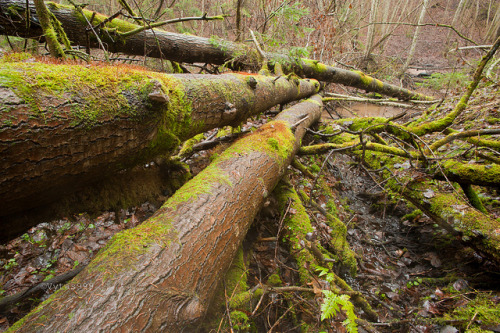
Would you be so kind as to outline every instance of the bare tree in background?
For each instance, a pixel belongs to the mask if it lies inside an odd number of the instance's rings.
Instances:
[[[424,0],[422,4],[422,6],[419,18],[415,30],[410,48],[410,50],[406,60],[400,73],[400,76],[402,76],[408,68],[411,62],[416,50],[416,46],[418,41],[418,37],[420,32],[421,26],[421,24],[423,24],[428,6],[429,0]]]

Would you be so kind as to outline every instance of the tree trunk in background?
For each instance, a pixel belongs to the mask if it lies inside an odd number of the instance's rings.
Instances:
[[[227,62],[234,68],[245,68],[256,69],[261,66],[260,57],[256,50],[245,45],[220,39],[209,39],[195,36],[172,33],[160,30],[148,30],[125,36],[121,35],[141,27],[117,18],[102,24],[106,27],[97,29],[100,38],[110,52],[120,52],[132,55],[146,55],[152,57],[163,58],[179,62],[223,64]],[[305,59],[298,59],[276,54],[267,54],[267,58],[272,62],[280,62],[284,70],[288,72],[294,72],[300,76],[312,78],[328,82],[338,83],[406,100],[415,99],[433,99],[433,98],[391,85],[374,79],[361,73],[328,66],[313,60]],[[35,38],[42,34],[40,27],[33,22],[28,30],[24,21],[26,2],[22,0],[0,0],[0,33],[10,35]],[[70,40],[75,44],[100,47],[94,35],[86,30],[87,24],[81,14],[74,7],[48,3],[48,7],[60,21]],[[83,10],[86,17],[96,26],[105,21],[107,17],[87,10]],[[30,11],[33,18],[36,14],[30,2]]]
[[[368,64],[368,63],[371,53],[373,45],[374,38],[375,32],[375,23],[377,19],[377,15],[379,4],[379,0],[371,0],[371,6],[369,19],[369,23],[367,37],[367,43],[364,58],[365,63]]]
[[[486,35],[486,39],[488,40],[495,41],[500,35],[500,4],[499,4],[494,15],[491,19],[491,22],[487,22],[488,24],[488,31]]]
[[[239,42],[241,38],[241,32],[242,34],[241,25],[241,9],[243,0],[237,0],[236,6],[236,38],[235,40]]]
[[[467,0],[460,0],[460,1],[454,14],[452,21],[450,25],[456,28],[455,25],[456,24],[459,17],[460,17],[467,2]],[[449,41],[449,39],[451,31],[449,31],[447,35],[446,40]]]
[[[418,37],[420,32],[421,27],[420,25],[424,22],[429,0],[424,0],[422,4],[422,6],[420,14],[414,34],[410,48],[410,50],[405,62],[401,71],[400,76],[404,75],[404,74],[408,68],[413,57],[415,53],[416,47],[418,41]]]
[[[204,316],[217,287],[230,265],[252,222],[264,202],[286,170],[299,146],[306,128],[319,119],[321,112],[321,97],[317,95],[281,113],[276,119],[235,143],[216,160],[174,194],[153,216],[138,227],[116,234],[82,273],[11,328],[19,332],[91,332],[97,327],[102,331],[120,331],[163,332],[196,331],[195,326]],[[292,130],[292,125],[301,122],[298,126]]]
[[[155,156],[172,152],[184,140],[213,128],[237,124],[278,104],[286,103],[312,95],[320,88],[317,81],[267,77],[258,75],[227,74],[223,75],[170,75],[128,68],[121,66],[88,66],[14,62],[10,63],[0,63],[0,103],[5,107],[0,117],[0,199],[2,203],[1,216],[45,204],[78,189],[92,181],[101,179],[137,164],[151,161]]]

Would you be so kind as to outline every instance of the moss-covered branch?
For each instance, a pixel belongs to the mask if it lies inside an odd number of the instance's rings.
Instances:
[[[50,54],[54,57],[64,57],[65,55],[64,51],[59,43],[56,32],[51,22],[51,16],[43,0],[33,0],[35,5],[36,11],[40,24],[40,25],[43,30],[46,42],[49,49]]]
[[[464,184],[471,184],[485,186],[500,187],[500,165],[494,164],[471,164],[453,160],[448,160],[432,168],[434,174],[434,178],[440,179],[444,179],[443,173],[449,180]]]
[[[471,130],[459,132],[454,131],[450,130],[451,134],[448,135],[442,139],[436,141],[428,147],[433,151],[437,150],[440,147],[457,139],[462,138],[469,138],[474,137],[479,141],[475,141],[479,143],[481,139],[479,138],[481,135],[485,135],[500,134],[500,129],[485,129],[481,130]],[[497,145],[500,147],[500,140]]]
[[[484,68],[494,55],[500,46],[500,37],[498,37],[496,41],[487,53],[482,58],[478,66],[475,71],[473,78],[470,84],[469,84],[465,93],[453,110],[444,117],[440,119],[411,127],[410,128],[414,134],[421,136],[432,132],[441,131],[450,126],[457,117],[466,109],[469,100],[481,80]]]

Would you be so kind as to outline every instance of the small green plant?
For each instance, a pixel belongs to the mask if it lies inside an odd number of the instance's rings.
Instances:
[[[420,278],[415,279],[417,280],[412,281],[408,281],[406,284],[407,288],[411,288],[411,287],[415,286],[415,287],[421,284],[424,281]]]
[[[358,332],[356,320],[358,319],[354,311],[354,306],[350,301],[350,297],[347,295],[338,295],[333,292],[329,290],[322,290],[324,297],[324,301],[321,307],[321,320],[329,319],[335,317],[342,309],[345,313],[348,318],[341,323],[346,327],[347,332],[352,333],[356,333]],[[328,270],[327,268],[319,266],[314,267],[319,273],[318,275],[325,278],[328,282],[332,282],[335,278],[335,275]]]
[[[26,233],[22,235],[21,236],[20,238],[25,241],[30,243],[31,244],[32,244],[32,240],[29,234]]]
[[[347,332],[354,333],[358,332],[356,320],[358,319],[354,312],[354,307],[350,300],[349,295],[338,295],[328,290],[323,290],[324,298],[324,302],[321,306],[321,320],[329,319],[334,317],[339,313],[341,309],[346,313],[347,319],[343,321],[343,324],[346,328]]]
[[[62,227],[58,230],[58,232],[63,233],[71,228],[71,223],[69,222],[65,222],[67,223],[64,223]]]
[[[9,270],[13,268],[14,267],[18,266],[18,263],[17,263],[15,258],[12,258],[7,261],[7,263],[2,267],[6,270]]]

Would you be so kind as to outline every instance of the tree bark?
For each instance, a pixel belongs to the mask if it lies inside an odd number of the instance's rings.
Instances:
[[[179,143],[195,135],[216,127],[239,124],[250,116],[258,114],[274,106],[309,96],[318,91],[319,83],[313,80],[291,80],[255,75],[227,74],[218,76],[192,75],[168,75],[118,66],[105,66],[89,67],[78,65],[62,65],[14,62],[0,64],[0,104],[4,107],[0,116],[0,198],[2,203],[1,216],[45,204],[78,189],[92,181],[102,179],[137,164],[151,161],[156,156],[171,152],[178,147]]]
[[[121,35],[141,27],[117,18],[110,20],[106,16],[83,9],[83,13],[92,24],[98,28],[94,29],[102,41],[111,52],[120,52],[133,55],[144,55],[188,63],[209,63],[221,65],[227,63],[233,68],[244,68],[257,69],[261,65],[259,56],[256,50],[246,45],[219,39],[211,39],[168,32],[158,29],[141,31],[135,34],[125,37]],[[271,63],[280,62],[287,73],[293,72],[299,76],[313,78],[323,81],[337,83],[406,100],[415,99],[430,100],[434,98],[376,80],[360,72],[346,70],[326,65],[310,59],[298,59],[277,54],[266,54]],[[0,33],[30,38],[36,38],[43,35],[39,25],[33,22],[27,30],[25,21],[26,1],[22,0],[0,0]],[[75,44],[96,47],[100,47],[98,40],[88,29],[85,19],[74,7],[51,3],[47,3],[47,7],[51,10],[61,23],[69,39]],[[37,17],[33,6],[30,1],[30,17]]]
[[[206,311],[217,285],[228,268],[252,221],[268,195],[285,172],[299,146],[306,128],[319,119],[322,105],[320,96],[315,96],[281,113],[276,120],[265,125],[255,132],[236,142],[208,167],[180,189],[148,220],[138,227],[115,235],[109,243],[86,268],[82,273],[10,329],[18,332],[95,331],[96,326],[103,331],[124,331],[171,332],[193,330]]]

